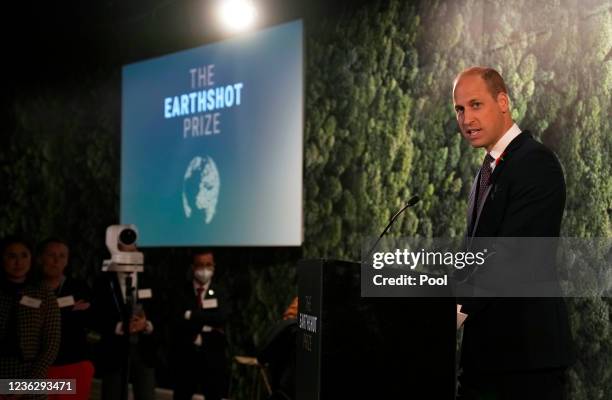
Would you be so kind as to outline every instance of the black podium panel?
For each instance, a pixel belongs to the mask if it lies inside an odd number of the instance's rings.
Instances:
[[[306,260],[298,263],[299,327],[297,358],[297,400],[358,399],[432,399],[441,400],[454,398],[455,382],[456,309],[454,298],[449,297],[433,298],[362,298],[360,294],[360,264],[327,260]]]

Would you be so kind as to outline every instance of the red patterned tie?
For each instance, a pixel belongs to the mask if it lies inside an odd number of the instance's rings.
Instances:
[[[492,172],[491,163],[495,160],[488,152],[484,158],[480,173],[480,177],[476,211],[480,209],[481,204],[484,199],[485,193],[487,189],[490,184],[490,180]]]
[[[202,295],[204,290],[204,286],[200,286],[196,288],[197,293],[197,297],[198,305],[199,308],[203,308],[203,304]]]

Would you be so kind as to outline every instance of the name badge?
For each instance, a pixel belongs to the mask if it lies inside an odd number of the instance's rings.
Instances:
[[[42,302],[42,300],[30,297],[26,295],[25,295],[20,299],[20,304],[28,307],[35,308],[40,308],[40,306]]]
[[[57,298],[57,302],[59,307],[62,308],[70,306],[73,306],[75,303],[74,297],[71,295],[67,296],[65,296]]]
[[[218,303],[217,298],[214,298],[210,299],[204,299],[203,304],[203,308],[206,309],[212,308],[216,308],[218,307]]]
[[[139,289],[138,292],[138,299],[145,299],[152,298],[152,290],[150,289]]]

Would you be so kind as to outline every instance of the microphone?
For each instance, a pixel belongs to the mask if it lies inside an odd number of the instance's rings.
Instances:
[[[406,205],[392,216],[389,222],[372,247],[368,252],[365,259],[368,259],[380,241],[387,232],[398,217],[407,209],[417,204],[420,200],[419,196],[415,195],[409,199]]]

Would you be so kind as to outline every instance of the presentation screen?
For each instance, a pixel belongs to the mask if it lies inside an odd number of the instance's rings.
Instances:
[[[139,246],[299,246],[302,242],[303,57],[303,27],[301,21],[295,21],[228,40],[125,66],[122,74],[121,223],[134,223],[139,231]]]

